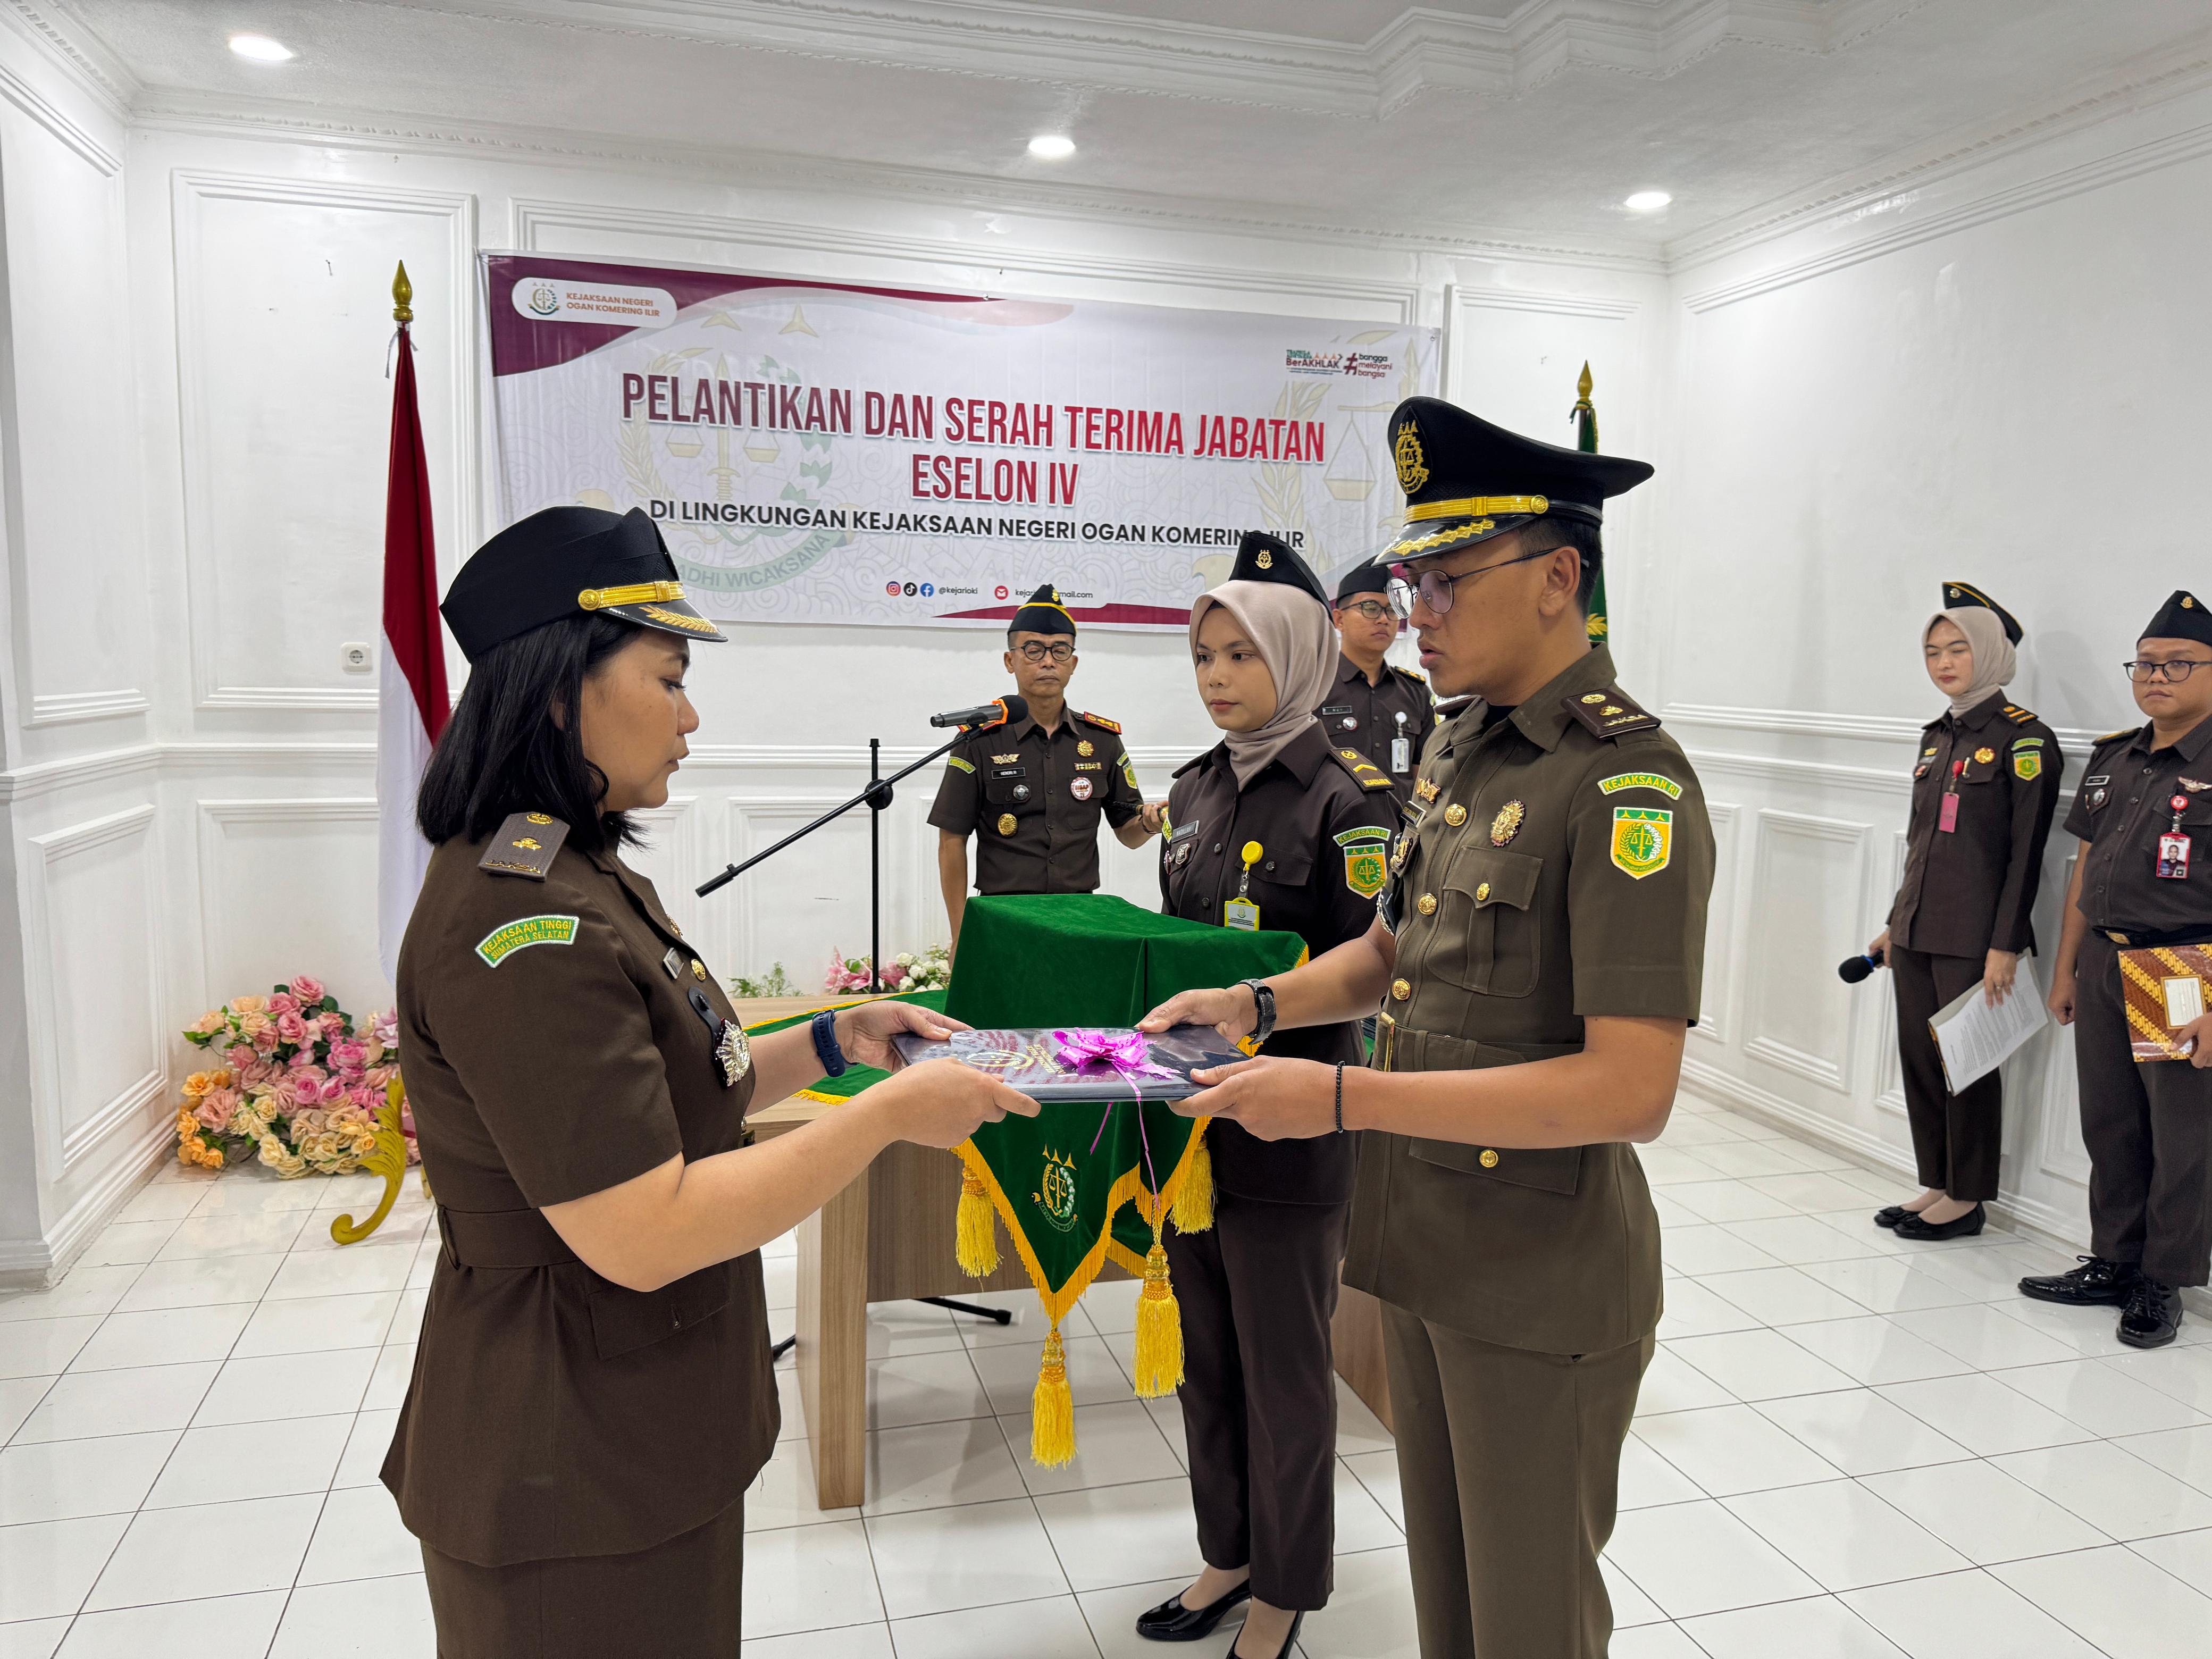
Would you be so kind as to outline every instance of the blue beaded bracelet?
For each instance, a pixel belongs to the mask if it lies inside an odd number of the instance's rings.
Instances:
[[[812,1018],[811,1029],[813,1045],[825,1077],[833,1078],[840,1076],[848,1069],[849,1063],[837,1040],[835,1026],[836,1013],[826,1010],[816,1014]]]

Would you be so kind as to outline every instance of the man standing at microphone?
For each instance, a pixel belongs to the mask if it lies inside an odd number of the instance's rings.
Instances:
[[[1053,584],[1038,588],[1012,617],[1003,661],[1028,709],[1024,716],[974,727],[951,753],[927,821],[939,830],[939,863],[940,883],[955,949],[969,884],[967,843],[971,834],[979,841],[974,885],[981,895],[1090,893],[1100,884],[1097,829],[1102,814],[1124,847],[1140,848],[1159,831],[1161,805],[1144,802],[1117,723],[1101,715],[1068,711],[1065,690],[1077,666],[1075,624]]]

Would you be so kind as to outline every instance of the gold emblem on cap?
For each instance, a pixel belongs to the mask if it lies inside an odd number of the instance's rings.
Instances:
[[[1466,808],[1461,804],[1454,803],[1447,807],[1444,815],[1445,822],[1449,825],[1457,826],[1465,823],[1468,815]]]
[[[1409,420],[1401,425],[1395,435],[1393,449],[1394,463],[1401,491],[1409,495],[1426,483],[1430,476],[1415,422]]]
[[[1409,1000],[1411,989],[1410,982],[1403,978],[1398,978],[1393,981],[1391,989],[1394,998],[1401,1001]]]
[[[1974,759],[1978,763],[1987,764],[1993,761],[1996,757],[1994,750],[1988,747],[1981,747],[1975,751]]]
[[[1087,758],[1094,754],[1094,745],[1089,739],[1079,741],[1078,752],[1079,756]]]
[[[623,605],[682,599],[685,595],[680,581],[664,580],[654,581],[580,591],[576,600],[580,608],[588,611]]]
[[[1517,834],[1524,821],[1526,810],[1523,803],[1516,799],[1509,801],[1498,811],[1490,828],[1490,839],[1493,845],[1502,847],[1510,842]]]
[[[1003,836],[1011,836],[1016,830],[1018,820],[1013,813],[1009,812],[1001,814],[997,822],[998,831]]]
[[[1258,550],[1255,556],[1255,562],[1257,568],[1263,570],[1271,569],[1273,563],[1271,550],[1262,548]]]

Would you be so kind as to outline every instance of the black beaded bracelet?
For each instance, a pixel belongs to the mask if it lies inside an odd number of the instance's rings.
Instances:
[[[1343,1115],[1343,1094],[1345,1066],[1340,1062],[1335,1067],[1335,1132],[1340,1134],[1345,1133]]]

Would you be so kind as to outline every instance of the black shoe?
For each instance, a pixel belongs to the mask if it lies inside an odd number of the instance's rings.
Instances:
[[[1920,1215],[1909,1215],[1897,1224],[1893,1230],[1896,1237],[1905,1239],[1931,1242],[1977,1235],[1983,1231],[1987,1218],[1984,1206],[1978,1202],[1969,1212],[1948,1222],[1930,1224]]]
[[[1249,1579],[1206,1607],[1197,1609],[1185,1608],[1180,1594],[1140,1614],[1136,1623],[1137,1634],[1147,1640],[1171,1642],[1197,1641],[1209,1636],[1229,1611],[1249,1598],[1251,1592]]]
[[[1292,1624],[1283,1644],[1278,1649],[1273,1659],[1289,1659],[1296,1645],[1304,1618],[1304,1612],[1294,1614]],[[1240,1659],[1235,1655],[1233,1644],[1231,1659]]]
[[[2183,1311],[2178,1289],[2144,1277],[2137,1279],[2117,1325],[2118,1339],[2133,1347],[2149,1349],[2166,1346],[2175,1341]]]
[[[2021,1294],[2034,1299],[2069,1305],[2115,1305],[2126,1304],[2141,1274],[2138,1267],[2091,1255],[2076,1258],[2084,1265],[2059,1275],[2023,1277],[2017,1285]]]
[[[1893,1229],[1904,1219],[1917,1213],[1903,1206],[1889,1206],[1877,1212],[1874,1218],[1874,1224],[1881,1228]]]

